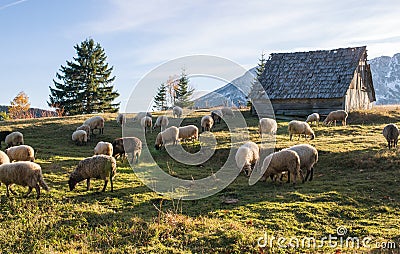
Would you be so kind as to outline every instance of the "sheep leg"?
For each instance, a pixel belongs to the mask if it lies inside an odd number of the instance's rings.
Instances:
[[[313,166],[310,171],[311,171],[309,181],[312,181],[314,172]]]
[[[9,187],[10,186],[6,185],[6,196],[9,197]]]
[[[292,134],[290,134],[290,141],[292,141]]]
[[[29,185],[28,191],[24,196],[24,197],[28,197],[31,192],[33,188],[30,186]]]
[[[288,170],[287,175],[287,183],[290,183],[290,173]]]
[[[111,176],[110,178],[111,192],[113,192],[113,180]]]
[[[103,192],[105,192],[106,186],[107,186],[108,180],[104,180],[104,185],[102,191]],[[112,181],[112,180],[111,179],[111,181]]]
[[[89,191],[90,187],[90,178],[87,178],[87,191]]]
[[[11,185],[9,185],[8,188],[13,195],[17,195],[17,194],[11,187]]]

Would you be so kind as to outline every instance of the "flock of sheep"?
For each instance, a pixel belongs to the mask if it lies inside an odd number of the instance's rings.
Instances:
[[[274,181],[282,179],[283,175],[287,175],[288,182],[292,181],[294,185],[299,176],[302,182],[313,179],[313,168],[318,159],[318,152],[316,148],[307,144],[296,145],[268,155],[262,161],[260,148],[256,143],[249,141],[238,148],[235,158],[239,170],[250,176],[255,167],[263,172],[261,180],[265,180],[269,177]],[[132,165],[138,163],[142,148],[142,141],[136,137],[115,138],[111,143],[102,141],[98,142],[94,149],[94,155],[80,161],[74,171],[70,174],[68,182],[69,189],[73,190],[77,183],[86,180],[88,191],[90,187],[90,178],[104,179],[103,193],[109,181],[111,185],[111,191],[113,191],[113,178],[116,173],[116,158],[128,156]],[[30,194],[34,187],[38,199],[40,195],[40,187],[46,190],[50,190],[43,179],[40,165],[34,163],[34,148],[24,144],[23,133],[4,131],[0,134],[0,139],[8,145],[5,152],[0,151],[0,182],[6,185],[7,197],[10,192],[14,193],[11,187],[14,184],[30,187],[26,196]],[[161,130],[157,135],[154,146],[157,150],[168,144],[176,145],[179,141],[188,140],[198,140],[199,133],[198,126],[190,125],[177,127],[173,126],[168,127],[169,123],[168,117],[164,115],[158,116],[153,127],[152,115],[148,112],[140,112],[131,121],[138,122],[145,133],[157,128]],[[74,131],[71,138],[78,145],[83,145],[89,140],[95,129],[99,129],[99,134],[103,134],[104,126],[104,119],[99,115],[88,119]],[[305,122],[294,120],[289,122],[288,130],[291,141],[293,135],[303,135],[314,139],[315,135],[309,123],[315,122],[318,126],[320,118],[317,113],[312,113]],[[225,117],[234,117],[234,113],[230,107],[212,111],[210,115],[203,116],[200,123],[202,132],[211,131],[214,125],[219,123]],[[259,132],[261,139],[265,135],[276,135],[277,129],[277,122],[270,118],[261,118],[259,122]],[[383,135],[387,139],[389,148],[396,147],[399,134],[399,130],[395,124],[388,124],[383,131]],[[337,121],[342,121],[342,125],[346,125],[347,113],[341,109],[330,113],[323,122],[327,125]],[[175,106],[172,111],[173,116],[179,118],[184,114],[182,108]],[[122,127],[127,121],[124,114],[119,114],[116,120]],[[306,171],[305,178],[302,170]]]

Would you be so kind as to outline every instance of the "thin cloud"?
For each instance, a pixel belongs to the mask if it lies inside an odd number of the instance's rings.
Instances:
[[[18,0],[20,1],[16,1],[2,6],[0,6],[0,10],[3,10],[10,7],[20,4],[27,1],[28,0]]]

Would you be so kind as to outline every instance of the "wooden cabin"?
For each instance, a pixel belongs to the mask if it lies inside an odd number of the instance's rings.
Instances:
[[[359,109],[369,109],[376,100],[370,67],[367,61],[367,53],[366,46],[360,47],[344,48],[329,50],[322,50],[306,52],[284,53],[272,53],[266,63],[264,71],[260,78],[260,85],[249,94],[253,104],[253,112],[262,117],[270,115],[272,109],[275,115],[304,116],[316,112],[324,116],[331,111],[341,109],[348,112]]]

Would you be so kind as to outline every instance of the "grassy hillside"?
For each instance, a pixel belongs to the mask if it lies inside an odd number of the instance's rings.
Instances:
[[[97,180],[92,181],[92,189],[87,192],[85,182],[80,183],[74,191],[70,192],[67,185],[68,176],[80,160],[93,154],[93,149],[98,140],[109,141],[121,136],[121,129],[115,121],[116,114],[104,114],[106,121],[104,135],[97,135],[87,146],[77,147],[70,141],[72,132],[89,116],[36,119],[0,122],[0,130],[17,130],[24,133],[25,143],[35,148],[37,161],[42,167],[45,180],[51,188],[50,192],[43,192],[41,199],[35,200],[35,194],[23,199],[22,194],[27,189],[20,187],[13,188],[21,195],[6,197],[4,184],[0,188],[0,250],[6,253],[38,252],[107,253],[295,253],[302,251],[332,253],[343,251],[369,251],[378,253],[387,251],[378,247],[384,244],[391,248],[388,253],[398,253],[400,249],[400,161],[397,149],[389,151],[381,132],[385,124],[391,122],[400,124],[400,113],[396,108],[355,112],[349,116],[349,126],[315,127],[316,139],[312,141],[299,140],[290,141],[287,132],[287,122],[278,122],[277,150],[299,143],[312,143],[319,151],[319,162],[315,165],[314,181],[296,185],[273,183],[269,180],[249,186],[247,177],[241,175],[225,189],[214,196],[194,201],[182,201],[166,199],[152,191],[140,182],[126,161],[118,161],[118,173],[114,182],[114,192],[99,192],[104,182]],[[218,149],[211,160],[200,166],[187,166],[173,161],[165,150],[157,151],[149,147],[155,159],[164,170],[177,177],[188,179],[205,177],[218,170],[229,152],[229,134],[225,125],[221,123],[214,131],[218,141]],[[370,238],[370,248],[346,248],[346,237]],[[257,119],[244,112],[253,141],[259,143],[257,132]],[[339,227],[348,231],[342,237],[345,243],[329,246],[327,240],[321,241],[322,237],[339,237],[336,232]],[[300,241],[313,236],[321,247],[309,248]],[[200,112],[185,120],[184,124],[192,123],[199,125],[200,119],[205,113]],[[266,247],[257,247],[257,240],[268,235]],[[153,144],[156,132],[147,136],[148,143]],[[189,152],[200,148],[197,142],[194,147],[187,145]],[[299,246],[291,248],[290,243],[295,244],[294,237],[300,240]],[[225,202],[237,198],[237,203]],[[286,240],[276,241],[283,236]]]

